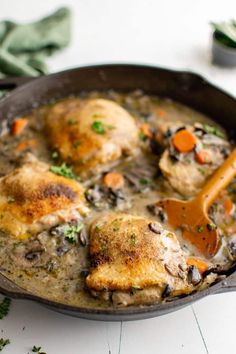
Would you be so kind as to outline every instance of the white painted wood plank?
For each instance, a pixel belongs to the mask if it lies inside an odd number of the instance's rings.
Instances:
[[[236,351],[235,339],[236,333],[236,293],[231,292],[233,293],[214,295],[204,299],[193,305],[196,314],[208,349],[210,354],[235,353]]]
[[[153,354],[207,354],[206,350],[194,316],[191,307],[188,307],[174,313],[152,319],[140,321],[123,323],[120,354],[142,354],[144,353]]]
[[[27,354],[33,345],[40,346],[49,354],[103,354],[118,353],[120,330],[120,323],[90,321],[81,319],[74,318],[53,312],[37,304],[31,302],[18,300],[12,302],[9,315],[4,320],[0,321],[0,337],[6,338],[10,338],[11,344],[4,348],[4,354]]]

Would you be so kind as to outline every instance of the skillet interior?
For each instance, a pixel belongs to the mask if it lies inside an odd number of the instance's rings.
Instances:
[[[226,128],[231,134],[233,125],[233,112],[236,111],[236,103],[234,99],[210,85],[205,80],[198,76],[190,73],[181,73],[160,69],[147,67],[124,65],[110,65],[77,69],[41,78],[20,88],[3,100],[0,105],[1,108],[0,119],[8,119],[9,121],[17,115],[24,115],[34,108],[54,99],[65,97],[71,94],[76,94],[83,90],[106,90],[111,88],[116,90],[129,91],[137,88],[141,88],[148,93],[171,98],[181,102],[206,114],[213,118],[218,117],[218,122]],[[145,318],[163,314],[184,306],[212,292],[218,291],[223,284],[217,284],[211,288],[171,303],[156,305],[146,308],[129,309],[121,310],[106,309],[100,310],[75,308],[70,306],[56,304],[39,298],[20,291],[15,292],[16,288],[9,289],[8,286],[3,284],[2,291],[12,296],[32,298],[47,304],[61,311],[81,317],[112,320]],[[230,273],[234,271],[233,268]]]

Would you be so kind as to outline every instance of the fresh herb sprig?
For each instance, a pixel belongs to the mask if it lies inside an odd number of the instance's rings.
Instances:
[[[2,351],[5,346],[10,344],[10,340],[8,339],[1,338],[0,341],[0,351]]]
[[[204,124],[203,127],[204,129],[207,134],[216,135],[216,136],[221,138],[225,138],[225,135],[223,131],[216,127],[208,125],[209,124]]]
[[[1,303],[0,304],[0,319],[3,319],[8,314],[11,302],[11,299],[5,297]]]
[[[41,351],[41,348],[43,347],[37,347],[34,345],[31,351],[32,351],[32,353],[42,354],[46,354],[46,353]]]
[[[59,166],[54,165],[50,167],[50,171],[54,173],[55,174],[62,176],[66,178],[73,179],[77,179],[77,178],[73,172],[71,167],[67,166],[66,163],[63,163]]]
[[[65,239],[69,242],[72,243],[76,243],[77,239],[77,236],[80,231],[84,228],[84,224],[81,222],[80,222],[75,225],[67,225],[65,226],[63,231]]]

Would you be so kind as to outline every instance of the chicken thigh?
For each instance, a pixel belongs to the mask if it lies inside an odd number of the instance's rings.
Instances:
[[[82,186],[76,181],[59,176],[49,171],[48,165],[33,158],[26,162],[20,167],[0,179],[0,229],[4,232],[16,237],[24,238],[38,232],[51,227],[61,222],[77,218],[82,215],[87,213],[88,209],[84,197],[84,192]]]
[[[138,130],[134,118],[124,109],[116,103],[105,99],[91,99],[87,100],[69,99],[65,101],[57,103],[50,109],[46,119],[46,131],[48,135],[51,146],[58,150],[62,159],[73,165],[76,172],[83,173],[90,172],[94,173],[101,170],[109,164],[119,159],[123,156],[132,155],[135,153],[138,142]]]
[[[159,223],[148,218],[126,214],[108,214],[94,221],[91,226],[90,233],[90,244],[91,272],[86,281],[87,287],[99,293],[112,292],[113,302],[125,305],[136,303],[141,303],[145,304],[160,300],[163,293],[167,286],[170,288],[173,295],[190,292],[192,288],[187,279],[187,266],[178,241],[174,234],[164,229]],[[131,294],[135,290],[137,294]]]

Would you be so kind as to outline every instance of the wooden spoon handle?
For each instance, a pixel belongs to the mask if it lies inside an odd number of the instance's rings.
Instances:
[[[236,147],[225,161],[213,175],[208,181],[203,188],[201,192],[197,195],[196,199],[198,199],[204,204],[202,204],[205,211],[207,211],[207,210],[217,197],[220,191],[226,187],[234,177],[236,174]]]

